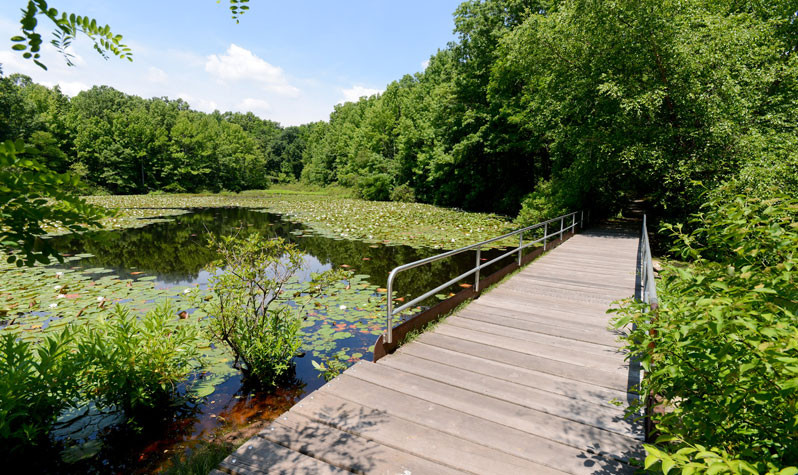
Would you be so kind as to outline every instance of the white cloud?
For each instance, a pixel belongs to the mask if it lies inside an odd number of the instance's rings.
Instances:
[[[85,83],[78,81],[59,81],[58,83],[63,93],[69,96],[74,96],[78,94],[81,90],[87,90],[91,88],[91,86]]]
[[[422,65],[422,70],[426,70],[428,67],[430,63],[430,60],[428,59],[423,61],[422,60],[421,67]]]
[[[39,83],[47,87],[51,88],[55,86],[59,86],[62,92],[68,96],[73,97],[83,90],[87,90],[91,88],[91,86],[83,82],[79,81],[65,81],[61,80],[54,83],[47,81],[39,81]]]
[[[271,105],[266,101],[261,99],[251,98],[246,98],[237,105],[238,109],[245,112],[261,113],[265,113],[271,111]]]
[[[23,59],[19,53],[8,51],[0,51],[0,64],[2,64],[4,74],[8,75],[14,72],[29,73],[36,71],[37,66],[31,61]]]
[[[349,102],[356,102],[362,97],[366,97],[382,93],[383,90],[371,88],[363,87],[365,86],[356,85],[352,87],[347,89],[342,89],[340,90],[344,97],[338,103]]]
[[[221,80],[250,80],[261,84],[265,90],[289,97],[298,97],[300,93],[299,89],[290,84],[282,68],[275,66],[260,58],[247,49],[231,44],[224,55],[209,55],[204,67],[207,72]]]
[[[148,67],[146,79],[149,82],[159,84],[166,84],[168,81],[168,74],[164,71],[156,67]]]
[[[218,104],[214,101],[200,98],[196,98],[189,94],[185,93],[180,93],[177,97],[185,101],[195,109],[201,111],[209,113],[219,109]]]

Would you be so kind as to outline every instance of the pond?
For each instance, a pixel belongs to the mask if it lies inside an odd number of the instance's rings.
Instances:
[[[225,349],[209,343],[206,352],[212,363],[206,371],[195,376],[191,390],[200,392],[198,402],[181,408],[168,418],[132,435],[113,415],[91,413],[73,420],[66,418],[56,433],[57,439],[73,447],[64,453],[75,473],[151,471],[174,453],[183,450],[195,440],[210,440],[225,432],[241,430],[254,422],[271,420],[325,382],[310,361],[338,353],[349,365],[361,358],[371,359],[373,343],[384,330],[386,278],[391,269],[402,264],[440,253],[441,250],[340,239],[317,235],[302,225],[261,210],[238,208],[187,209],[185,214],[137,228],[55,237],[51,242],[64,255],[73,256],[64,264],[51,267],[39,279],[79,275],[81,280],[70,285],[77,290],[61,291],[57,305],[80,301],[78,296],[90,289],[103,288],[108,295],[103,297],[143,311],[164,298],[174,299],[179,310],[185,310],[191,318],[210,318],[195,313],[180,296],[191,287],[207,288],[210,274],[203,268],[216,257],[207,244],[208,234],[229,235],[257,232],[270,237],[282,237],[296,244],[304,254],[305,265],[299,276],[300,281],[308,279],[311,273],[340,267],[352,271],[354,276],[333,300],[319,305],[308,311],[304,329],[304,354],[295,358],[296,370],[292,383],[267,394],[245,388]],[[400,274],[394,296],[402,301],[419,295],[473,267],[475,256],[472,251]],[[62,317],[53,316],[52,312],[30,312],[14,322],[26,331],[60,324]],[[444,298],[461,289],[454,286],[437,297]],[[498,255],[498,250],[483,251],[484,260]],[[504,264],[496,264],[486,275]],[[424,305],[434,304],[437,300],[432,299]]]

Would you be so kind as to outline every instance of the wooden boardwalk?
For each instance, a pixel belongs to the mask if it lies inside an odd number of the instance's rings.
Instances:
[[[643,457],[641,428],[624,419],[623,409],[610,401],[625,403],[634,396],[626,390],[638,380],[639,372],[626,365],[614,333],[606,328],[610,317],[605,312],[614,300],[634,295],[638,234],[604,226],[578,234],[416,340],[376,363],[361,361],[293,407],[224,461],[219,470],[229,473],[345,473],[422,474],[473,473],[518,474],[581,473],[602,474],[633,473],[625,460]]]

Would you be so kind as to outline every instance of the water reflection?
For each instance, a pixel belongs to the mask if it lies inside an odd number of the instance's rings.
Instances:
[[[213,209],[198,209],[189,214],[177,216],[174,221],[154,223],[145,227],[119,231],[102,231],[84,235],[69,235],[53,238],[53,246],[61,252],[69,254],[91,253],[94,257],[82,259],[72,264],[84,269],[101,267],[115,270],[121,278],[130,278],[142,273],[156,276],[156,283],[163,285],[205,285],[210,275],[202,268],[217,257],[207,244],[208,233],[217,236],[242,235],[257,232],[269,237],[282,237],[296,244],[306,255],[306,265],[302,273],[321,272],[344,264],[359,274],[368,274],[370,283],[382,287],[386,285],[387,275],[394,267],[439,253],[439,250],[397,245],[381,245],[300,233],[309,233],[306,227],[283,219],[280,215],[239,208],[217,208]],[[468,252],[400,274],[395,287],[401,295],[418,295],[474,267],[474,252]],[[498,255],[497,251],[485,251],[482,256],[488,259]],[[482,275],[487,275],[494,269],[487,269]]]

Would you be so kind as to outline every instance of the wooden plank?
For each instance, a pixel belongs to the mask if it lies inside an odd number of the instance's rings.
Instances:
[[[542,317],[559,326],[571,328],[588,328],[597,331],[607,331],[611,315],[597,316],[595,312],[570,312],[566,310],[534,304],[515,305],[511,303],[495,299],[482,299],[472,304],[467,308],[513,318],[538,320]]]
[[[331,426],[313,421],[295,411],[287,411],[259,435],[278,444],[335,466],[341,467],[356,473],[415,473],[458,474],[463,472],[384,445],[351,433],[341,431]]]
[[[523,329],[513,328],[488,322],[463,318],[458,315],[447,318],[443,324],[457,326],[471,330],[516,339],[533,344],[540,343],[566,348],[575,349],[622,361],[624,356],[623,352],[616,346],[612,346],[579,340],[569,337],[569,335],[558,336]]]
[[[349,369],[346,373],[349,377],[353,377],[469,414],[493,421],[570,446],[581,449],[595,443],[607,453],[621,453],[637,449],[640,445],[637,440],[590,425],[572,421],[514,404],[407,373],[397,374],[379,364],[360,362]],[[584,411],[584,405],[575,403],[570,405],[569,409],[576,412]]]
[[[609,314],[606,321],[602,319],[596,319],[594,315],[583,317],[565,312],[545,308],[529,306],[523,310],[513,310],[499,307],[492,305],[489,301],[480,299],[466,307],[462,312],[477,312],[504,317],[534,322],[546,323],[567,329],[583,329],[598,333],[607,332]]]
[[[472,455],[469,451],[472,444],[497,450],[499,454],[493,453],[496,461],[508,457],[518,457],[569,473],[592,473],[599,466],[607,469],[609,473],[632,473],[625,464],[588,452],[584,449],[575,448],[510,427],[491,420],[465,413],[406,394],[355,378],[351,378],[345,373],[342,377],[342,384],[333,390],[328,390],[326,386],[319,391],[329,393],[330,401],[339,398],[339,403],[327,403],[331,407],[350,402],[392,415],[422,427],[421,431],[415,433],[416,437],[406,440],[387,434],[388,439],[401,444],[404,450],[417,450],[419,455],[429,452],[438,457],[449,456],[440,451],[436,438],[424,444],[427,432],[435,434],[441,432],[467,442],[451,456],[457,460],[462,460],[463,464],[474,464],[467,457]],[[370,437],[376,433],[376,427],[362,433]],[[330,414],[322,417],[335,418]],[[528,473],[509,471],[505,473]]]
[[[411,374],[508,402],[556,416],[596,427],[630,437],[636,438],[639,430],[626,420],[622,408],[588,403],[543,390],[506,381],[459,368],[452,367],[404,354],[386,357],[380,364]],[[582,409],[576,412],[571,408],[575,405]]]
[[[546,289],[534,286],[516,287],[510,282],[508,283],[496,289],[491,292],[517,303],[525,303],[531,301],[536,301],[541,298],[545,299],[554,303],[560,303],[581,304],[594,309],[598,314],[607,309],[615,298],[598,297],[584,292],[576,292],[559,289]]]
[[[610,372],[599,370],[585,371],[584,367],[550,359],[475,342],[462,340],[438,333],[428,333],[420,335],[417,341],[430,345],[519,367],[551,374],[568,379],[584,382],[607,388],[625,391],[628,385],[628,376],[617,372]]]
[[[519,319],[482,311],[472,310],[468,307],[457,313],[458,318],[485,322],[517,329],[593,343],[616,348],[620,348],[624,344],[618,341],[618,336],[608,331],[597,331],[597,329],[573,327],[565,327],[554,324],[549,320],[541,317],[534,319]]]
[[[554,282],[544,277],[536,279],[532,279],[525,275],[516,275],[513,279],[502,286],[502,288],[524,291],[528,289],[537,289],[547,291],[557,291],[588,295],[598,299],[616,300],[630,296],[628,286],[623,290],[600,288],[592,284],[587,283],[583,284],[559,282]]]
[[[417,340],[413,345],[407,345],[398,350],[396,354],[404,354],[433,361],[455,367],[466,368],[471,371],[527,386],[537,388],[593,404],[615,407],[610,401],[627,401],[637,397],[624,391],[606,388],[557,376],[551,374],[511,365],[433,346],[428,345]]]
[[[241,475],[258,474],[310,474],[333,475],[345,474],[350,472],[333,466],[289,449],[257,436],[248,441],[221,463],[220,468],[229,473]]]
[[[624,374],[628,371],[628,367],[621,357],[616,358],[594,354],[575,349],[570,349],[558,346],[540,343],[529,344],[524,341],[448,325],[444,323],[436,327],[434,333],[441,334],[460,339],[490,345],[552,360],[564,362],[583,367],[583,371],[601,370],[606,372]]]
[[[393,448],[469,473],[529,473],[558,474],[562,471],[458,437],[429,426],[423,426],[396,415],[396,411],[389,408],[375,409],[344,397],[338,396],[339,392],[351,396],[353,391],[345,389],[351,385],[348,377],[343,377],[337,382],[341,389],[325,386],[314,394],[314,400],[304,400],[302,405],[295,406],[292,410],[308,418]],[[376,385],[367,389],[373,400],[391,401],[393,393]]]
[[[550,319],[552,324],[561,325],[565,327],[585,327],[603,332],[608,331],[609,325],[613,315],[586,311],[578,311],[570,312],[566,309],[550,307],[529,302],[521,304],[497,299],[481,299],[473,305],[473,309],[478,309],[508,317],[525,319],[532,315],[532,319],[543,317]]]
[[[541,269],[535,269],[535,271],[518,273],[514,278],[521,282],[531,285],[563,285],[577,289],[583,289],[594,290],[598,289],[622,295],[628,294],[629,286],[626,282],[618,282],[616,279],[610,280],[605,277],[595,277],[591,274],[587,273],[577,275],[548,272]]]
[[[538,294],[533,297],[522,292],[510,291],[504,291],[502,287],[498,287],[481,296],[479,300],[488,302],[492,305],[503,308],[523,310],[529,306],[562,311],[573,314],[580,315],[589,315],[593,316],[603,314],[608,307],[607,304],[584,302],[577,302],[571,299]]]

